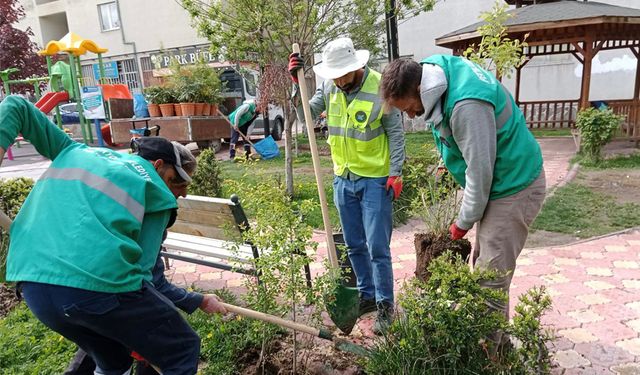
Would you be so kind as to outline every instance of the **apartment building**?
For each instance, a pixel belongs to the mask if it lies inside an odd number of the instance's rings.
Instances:
[[[175,56],[177,61],[182,64],[192,64],[200,57],[215,62],[215,57],[209,54],[207,40],[198,36],[196,31],[191,25],[191,20],[187,12],[182,8],[177,0],[21,0],[27,15],[17,27],[24,28],[30,25],[35,35],[35,42],[42,47],[52,40],[58,40],[69,32],[75,33],[84,38],[93,40],[100,46],[109,50],[103,56],[106,78],[113,83],[126,83],[132,91],[137,92],[143,87],[157,82],[162,72],[168,65],[168,55]],[[82,56],[82,71],[87,85],[93,85],[98,77],[97,55]]]

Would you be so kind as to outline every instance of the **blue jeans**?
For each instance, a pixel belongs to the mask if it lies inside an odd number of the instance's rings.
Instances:
[[[357,278],[357,286],[362,298],[369,299],[375,298],[376,302],[394,303],[392,264],[390,250],[390,243],[392,231],[392,191],[387,191],[385,186],[388,177],[376,178],[361,178],[355,181],[336,176],[334,180],[334,202],[338,210],[350,261]]]
[[[164,375],[196,375],[200,348],[200,339],[178,312],[172,303],[154,289],[152,285],[145,283],[139,291],[123,293],[104,293],[55,285],[27,282],[21,282],[19,287],[28,307],[39,320],[50,328],[76,344],[93,358],[97,365],[96,373],[108,375],[121,375],[132,366],[131,350],[135,351],[162,370]]]

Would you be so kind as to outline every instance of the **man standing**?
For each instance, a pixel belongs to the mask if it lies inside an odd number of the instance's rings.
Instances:
[[[381,81],[381,93],[386,103],[405,112],[412,118],[426,113],[426,121],[431,127],[436,144],[447,168],[465,191],[458,218],[450,227],[451,239],[460,239],[476,224],[475,252],[478,257],[475,262],[478,267],[500,271],[503,275],[496,279],[483,282],[484,286],[508,292],[517,258],[524,246],[530,225],[540,210],[545,196],[545,178],[540,147],[528,129],[523,115],[509,92],[492,74],[466,59],[455,56],[434,55],[418,63],[411,60],[395,60],[386,67]],[[508,304],[492,300],[491,307],[508,315]],[[496,343],[500,344],[500,335],[496,335]]]
[[[76,344],[91,356],[97,365],[96,374],[115,375],[128,374],[132,363],[131,350],[135,351],[161,369],[165,375],[194,374],[197,370],[200,346],[200,339],[168,299],[158,292],[151,283],[153,267],[156,261],[164,230],[175,216],[176,197],[185,195],[197,162],[185,147],[160,137],[148,137],[137,140],[137,156],[102,148],[93,148],[73,141],[33,105],[15,96],[9,96],[0,105],[0,158],[19,133],[33,144],[40,154],[53,160],[51,165],[35,185],[15,219],[10,231],[11,240],[7,263],[7,280],[16,282],[30,310],[44,324]],[[213,295],[207,300],[212,304],[211,311],[226,312]]]
[[[369,58],[369,51],[355,49],[350,38],[340,38],[327,44],[322,55],[323,62],[313,67],[316,74],[326,79],[309,102],[312,114],[316,119],[325,109],[329,136],[328,141],[334,166],[334,202],[338,210],[350,261],[357,278],[357,284],[360,295],[360,315],[377,310],[377,316],[374,328],[376,334],[381,334],[393,318],[394,286],[390,248],[390,242],[392,230],[392,200],[398,198],[402,190],[401,172],[405,156],[404,149],[404,135],[400,113],[396,108],[385,113],[378,93],[381,74],[365,66]],[[296,71],[304,67],[303,59],[297,54],[291,54],[289,70],[297,83]]]
[[[233,127],[231,131],[230,148],[230,153],[229,155],[231,160],[235,160],[236,152],[235,148],[239,138],[239,131],[247,138],[249,135],[249,128],[257,117],[259,113],[254,100],[246,100],[229,115],[229,119]],[[245,156],[248,160],[251,151],[250,145],[245,141],[243,147],[244,148]]]

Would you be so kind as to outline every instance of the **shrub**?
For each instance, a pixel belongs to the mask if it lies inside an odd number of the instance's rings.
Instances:
[[[545,346],[550,337],[541,327],[539,321],[542,314],[550,305],[550,300],[542,290],[531,290],[516,308],[517,314],[511,326],[501,313],[490,310],[487,304],[488,300],[506,300],[505,292],[481,287],[478,281],[497,277],[496,272],[484,271],[471,272],[465,262],[459,257],[448,252],[432,262],[429,268],[432,277],[425,283],[415,279],[405,285],[398,301],[404,313],[391,326],[388,332],[374,346],[371,356],[365,365],[367,372],[373,374],[511,374],[548,373],[550,359]],[[522,341],[521,348],[508,350],[504,348],[498,350],[485,337],[499,329]],[[541,373],[532,370],[547,369]]]
[[[20,304],[4,319],[0,320],[0,368],[5,375],[47,375],[62,374],[76,351],[76,345],[51,330],[38,321],[28,309],[25,304]]]
[[[0,180],[0,209],[8,215],[12,219],[16,216],[22,205],[33,187],[34,181],[29,178],[15,178],[17,179]],[[6,260],[9,242],[8,234],[4,229],[0,229],[0,282],[5,281]]]
[[[620,128],[621,123],[623,119],[622,116],[615,115],[611,109],[602,109],[588,108],[578,112],[576,121],[576,125],[580,132],[581,141],[580,142],[580,153],[586,157],[597,160],[601,158],[601,148],[611,140],[615,131]]]
[[[197,158],[198,166],[192,178],[192,182],[189,188],[189,194],[213,197],[221,197],[222,181],[220,164],[215,157],[215,153],[212,149],[208,148],[203,150]]]

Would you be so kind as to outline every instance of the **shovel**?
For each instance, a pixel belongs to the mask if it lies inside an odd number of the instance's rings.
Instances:
[[[274,158],[280,155],[279,149],[272,136],[270,135],[261,140],[256,143],[251,142],[243,133],[238,130],[236,130],[243,139],[245,141],[252,146],[261,157],[266,160]],[[220,112],[218,112],[229,124],[233,129],[233,126],[229,119],[223,114]]]
[[[257,319],[265,322],[274,324],[297,331],[305,333],[326,340],[333,341],[336,347],[340,350],[363,356],[367,356],[371,353],[366,348],[343,339],[336,337],[330,332],[324,329],[320,329],[284,319],[268,314],[232,305],[223,302],[221,303],[225,308],[226,310],[248,318]]]
[[[328,256],[332,267],[339,268],[339,265],[332,233],[326,197],[320,173],[320,162],[316,142],[315,133],[313,128],[314,124],[308,102],[308,94],[303,69],[299,69],[297,74],[300,88],[300,92],[312,157],[315,176],[319,195],[324,227],[326,234]],[[329,296],[331,299],[327,305],[330,318],[339,329],[347,335],[351,332],[359,316],[359,294],[357,288],[350,288],[343,285],[338,285],[333,296]],[[294,53],[300,53],[299,45],[295,43],[292,48]]]

